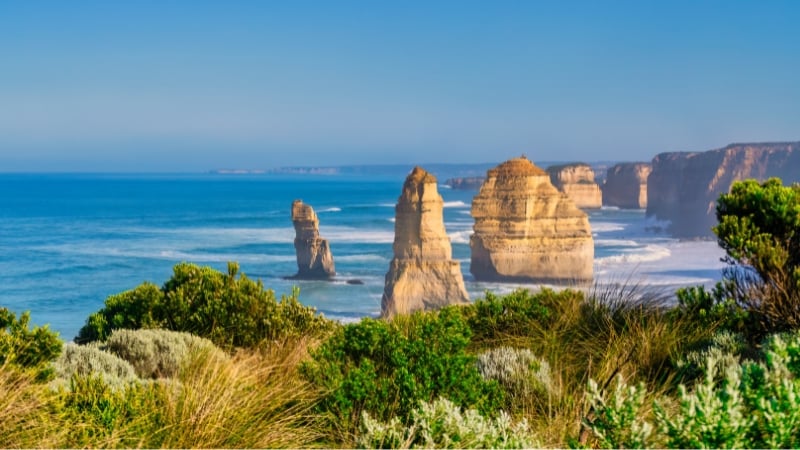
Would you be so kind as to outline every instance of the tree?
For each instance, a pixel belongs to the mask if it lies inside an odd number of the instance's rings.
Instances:
[[[726,271],[722,287],[718,286],[719,292],[724,292],[743,308],[749,311],[760,333],[795,329],[800,328],[800,185],[784,186],[779,178],[772,178],[763,183],[749,180],[734,183],[729,193],[721,195],[717,204],[716,213],[719,224],[712,229],[717,236],[719,244],[727,253],[726,261],[731,265]]]

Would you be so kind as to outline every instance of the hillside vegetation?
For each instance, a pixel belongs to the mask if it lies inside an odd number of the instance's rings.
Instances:
[[[0,309],[0,447],[213,448],[385,447],[464,448],[574,447],[774,448],[800,445],[800,186],[785,187],[776,178],[763,183],[743,181],[718,200],[715,232],[731,263],[715,289],[686,288],[674,297],[631,282],[588,293],[572,290],[517,291],[501,297],[488,292],[471,304],[383,320],[366,318],[344,326],[299,303],[297,291],[280,299],[230,264],[227,274],[183,262],[162,287],[147,283],[107,299],[103,308],[91,315],[74,343],[64,344],[48,327],[30,327],[27,315]]]

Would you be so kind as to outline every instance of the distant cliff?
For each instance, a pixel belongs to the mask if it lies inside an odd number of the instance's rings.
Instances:
[[[614,206],[627,209],[641,209],[647,207],[647,187],[648,177],[652,168],[649,163],[620,163],[608,169],[605,182],[602,188],[603,201],[603,205],[608,206]]]
[[[583,163],[573,163],[564,165],[551,166],[547,168],[547,172],[554,187],[563,192],[574,202],[577,207],[585,209],[600,208],[602,205],[602,194],[600,188],[594,178],[594,171],[590,165]]]
[[[453,189],[466,190],[478,190],[482,184],[486,177],[478,176],[473,177],[462,177],[450,178],[446,180],[444,184],[449,187]]]
[[[786,143],[733,144],[721,149],[694,153],[686,152],[658,154],[652,161],[652,171],[648,178],[647,195],[647,216],[670,221],[669,231],[676,237],[703,237],[712,236],[711,228],[716,224],[715,207],[718,196],[728,191],[734,181],[750,178],[764,180],[770,177],[779,177],[786,183],[800,181],[800,142]]]

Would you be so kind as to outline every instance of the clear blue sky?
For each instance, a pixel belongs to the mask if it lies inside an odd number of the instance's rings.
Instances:
[[[524,152],[535,160],[649,160],[658,152],[706,150],[734,142],[800,140],[800,1],[533,1],[218,1],[0,1],[0,171],[200,171],[215,168],[265,168],[289,165],[312,165],[499,161]]]

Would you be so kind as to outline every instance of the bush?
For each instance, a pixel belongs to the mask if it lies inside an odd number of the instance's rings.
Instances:
[[[77,343],[83,343],[99,341],[105,341],[114,329],[158,328],[161,323],[160,317],[154,317],[154,313],[160,316],[163,309],[163,292],[154,284],[146,282],[132,290],[110,296],[105,300],[105,307],[89,316],[85,325],[79,330],[79,334],[73,339]]]
[[[614,390],[604,396],[595,380],[590,380],[588,386],[588,393],[590,400],[592,414],[583,421],[591,430],[597,440],[597,446],[601,448],[645,448],[652,447],[651,437],[653,430],[653,425],[644,419],[643,408],[647,391],[643,383],[636,386],[627,386],[620,375],[615,380]]]
[[[410,316],[399,316],[390,322],[366,318],[342,328],[313,353],[313,361],[304,367],[305,374],[312,382],[328,392],[319,405],[320,412],[329,413],[349,432],[354,431],[364,410],[379,420],[388,421],[395,415],[407,421],[419,401],[432,401],[440,396],[448,398],[461,407],[475,408],[484,413],[493,413],[500,404],[502,393],[495,382],[486,382],[480,377],[474,358],[465,352],[470,336],[470,331],[457,308],[449,307],[436,312],[416,313]]]
[[[107,342],[102,346],[105,350],[121,358],[130,363],[139,377],[144,378],[170,378],[175,376],[192,352],[212,352],[220,356],[222,352],[210,341],[184,332],[177,332],[166,330],[132,330],[118,329],[113,331]]]
[[[763,362],[746,362],[741,365],[721,364],[716,354],[706,356],[703,379],[691,389],[683,385],[679,386],[677,399],[664,399],[654,402],[652,416],[644,409],[644,399],[647,392],[642,385],[632,389],[619,382],[613,393],[607,395],[600,392],[594,384],[590,384],[591,408],[596,417],[587,419],[599,441],[598,445],[610,448],[648,446],[665,446],[671,448],[795,448],[800,446],[800,334],[771,336],[764,347]]]
[[[703,381],[696,386],[693,392],[689,392],[684,385],[679,386],[677,411],[668,411],[655,404],[655,414],[660,432],[665,435],[667,446],[673,448],[751,448],[752,443],[748,436],[752,423],[752,415],[748,413],[741,390],[741,367],[727,367],[724,373],[718,376],[719,362],[712,357],[706,360],[706,369]],[[757,414],[757,410],[748,412]]]
[[[533,321],[541,326],[545,325],[553,316],[553,305],[563,301],[565,297],[582,296],[580,293],[568,290],[557,292],[545,288],[536,294],[532,294],[526,289],[520,289],[501,297],[487,291],[483,299],[479,299],[470,305],[463,306],[462,310],[476,341],[496,341],[504,336],[516,334],[524,334]]]
[[[734,367],[739,365],[741,361],[741,357],[747,350],[746,343],[741,335],[726,330],[722,330],[713,335],[707,342],[703,342],[697,349],[691,350],[684,355],[678,362],[678,367],[685,378],[692,379],[699,377],[705,372],[707,362],[710,358],[717,363],[716,371],[722,375],[730,367]]]
[[[485,352],[479,355],[477,363],[479,371],[484,379],[497,381],[505,390],[506,407],[511,408],[520,405],[537,407],[545,404],[549,396],[554,393],[549,364],[542,359],[536,357],[529,349],[518,349],[507,347],[499,347]]]
[[[164,403],[163,388],[158,384],[137,382],[118,385],[110,383],[106,377],[98,373],[83,376],[75,374],[70,378],[68,386],[59,388],[57,399],[51,406],[56,411],[66,433],[58,447],[69,448],[89,447],[122,448],[140,447],[147,436],[159,427],[147,427],[143,425],[154,420],[152,411],[162,411]]]
[[[361,431],[357,441],[358,448],[459,448],[506,449],[529,448],[535,446],[527,435],[528,431],[525,421],[513,425],[510,416],[501,411],[496,419],[486,419],[473,409],[469,409],[462,413],[459,407],[445,398],[440,398],[431,403],[423,402],[411,413],[411,425],[405,426],[399,418],[395,417],[387,423],[381,423],[373,419],[365,411],[362,418]]]
[[[772,178],[761,184],[754,180],[739,181],[733,184],[730,193],[721,195],[718,201],[716,212],[719,224],[713,228],[720,245],[724,249],[733,263],[752,267],[765,283],[789,291],[796,290],[800,266],[800,185],[785,187],[778,178]]]
[[[734,280],[725,279],[715,285],[711,291],[707,291],[704,286],[697,286],[677,289],[676,295],[679,305],[670,313],[675,317],[683,317],[691,320],[701,327],[725,330],[732,332],[750,334],[751,324],[748,310],[738,303],[735,299],[736,286]]]
[[[7,364],[13,364],[21,367],[32,368],[36,367],[41,368],[47,363],[56,359],[61,352],[63,344],[57,333],[52,331],[46,326],[29,329],[30,314],[25,311],[19,318],[6,308],[0,308],[0,365]]]
[[[236,263],[229,263],[227,275],[208,267],[199,267],[192,264],[182,263],[175,266],[173,277],[160,289],[147,282],[131,291],[109,297],[101,310],[91,315],[75,340],[79,343],[106,340],[114,329],[161,328],[176,331],[184,331],[209,339],[215,344],[225,349],[236,347],[254,347],[266,340],[271,341],[306,334],[323,334],[334,328],[334,323],[315,313],[315,309],[301,305],[297,299],[298,291],[277,301],[273,291],[265,289],[260,281],[252,281],[242,274],[237,277],[239,268]]]
[[[763,183],[752,180],[741,181],[733,184],[729,193],[719,196],[716,211],[718,225],[713,228],[719,244],[727,253],[726,259],[730,266],[711,296],[698,292],[695,299],[707,304],[699,312],[709,311],[714,316],[719,316],[723,325],[734,331],[744,331],[751,342],[757,342],[770,333],[800,329],[800,185],[785,187],[778,178],[772,178]],[[739,324],[742,328],[731,327]]]
[[[113,354],[109,353],[94,345],[82,346],[70,343],[65,345],[63,353],[55,362],[56,375],[60,382],[68,382],[75,376],[83,378],[91,376],[102,378],[108,384],[114,386],[122,386],[138,379],[132,365],[126,361]]]

